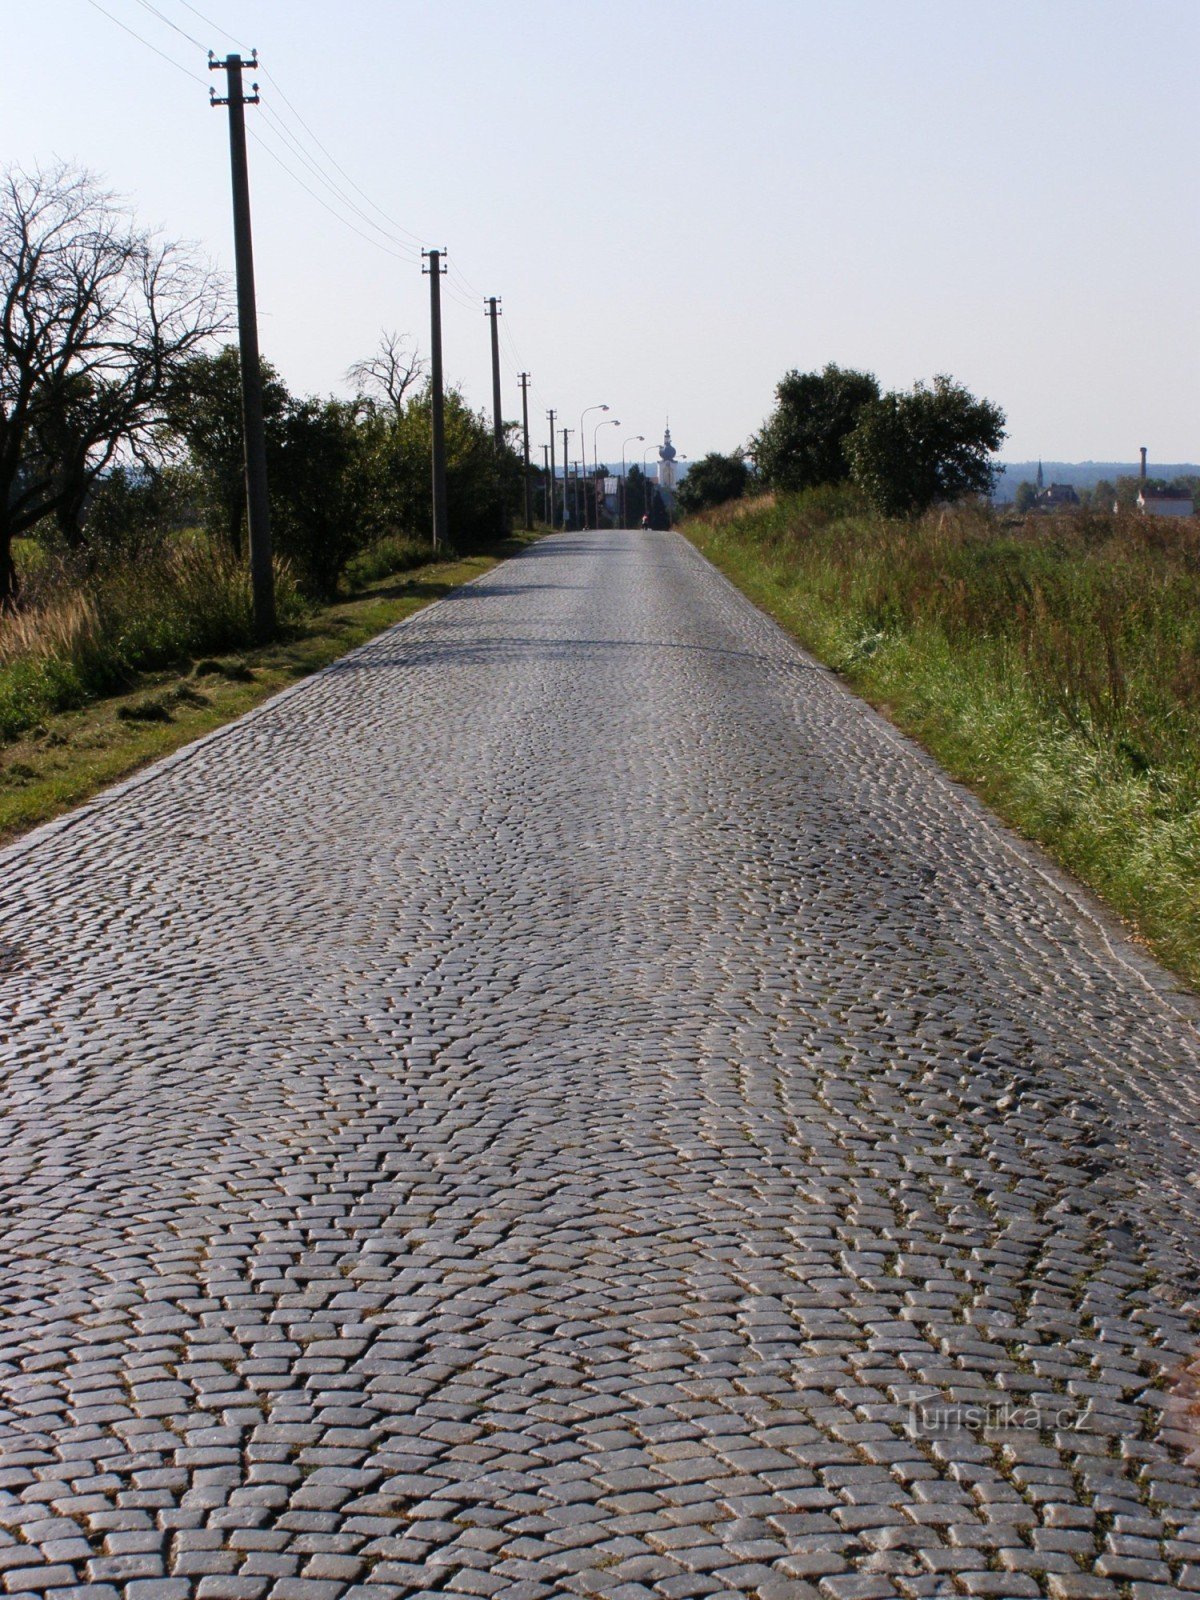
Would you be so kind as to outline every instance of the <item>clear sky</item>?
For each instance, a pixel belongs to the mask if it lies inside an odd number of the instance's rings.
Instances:
[[[128,0],[101,0],[107,10],[204,81],[206,48],[257,47],[264,67],[251,161],[263,350],[297,391],[336,391],[385,326],[413,333],[428,350],[428,290],[416,253],[422,243],[450,250],[445,365],[477,407],[491,406],[484,294],[503,296],[505,412],[519,416],[518,365],[533,373],[532,434],[537,450],[551,405],[577,430],[582,406],[607,401],[623,425],[600,433],[602,458],[634,433],[658,441],[668,412],[678,449],[690,457],[742,444],[766,415],[780,374],[834,362],[871,368],[888,388],[947,371],[1009,414],[1008,458],[1103,459],[1200,460],[1200,371],[1196,101],[1200,6],[1196,0],[474,0],[195,0]],[[0,107],[0,151],[20,165],[62,156],[88,165],[168,233],[198,240],[220,264],[232,264],[225,115],[206,108],[207,88],[158,58],[85,0],[10,4],[4,30],[10,67]],[[278,120],[344,192],[334,196],[286,143]],[[362,235],[326,211],[266,152],[269,146]],[[330,168],[298,114],[348,176]]]

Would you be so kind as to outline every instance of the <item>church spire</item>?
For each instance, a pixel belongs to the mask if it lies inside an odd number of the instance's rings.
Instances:
[[[1040,492],[1044,487],[1044,478],[1042,461],[1039,459],[1037,472],[1036,483],[1037,488]]]

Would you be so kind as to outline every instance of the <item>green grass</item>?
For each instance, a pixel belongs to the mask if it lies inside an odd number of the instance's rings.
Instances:
[[[846,492],[826,491],[721,508],[682,529],[737,585],[1000,813],[1107,901],[1154,952],[1195,986],[1200,980],[1200,522],[1172,526],[1148,518],[1075,515],[1009,521],[984,509],[934,514],[916,524],[892,523],[870,516]]]
[[[134,673],[119,692],[97,698],[85,696],[72,708],[43,713],[23,734],[0,747],[0,840],[7,839],[88,799],[108,785],[240,715],[290,683],[304,677],[483,572],[528,541],[523,535],[488,553],[420,565],[398,578],[377,579],[338,603],[295,618],[278,642],[263,647],[194,655],[185,663]]]

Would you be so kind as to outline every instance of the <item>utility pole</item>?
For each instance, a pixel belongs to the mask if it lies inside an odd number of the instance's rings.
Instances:
[[[547,410],[547,416],[550,427],[550,443],[549,447],[550,455],[550,513],[548,519],[549,524],[552,528],[556,525],[555,506],[556,473],[555,454],[555,428],[556,410],[552,408]]]
[[[542,444],[544,477],[543,484],[543,503],[544,519],[547,525],[551,523],[550,506],[550,496],[551,488],[550,465],[549,457],[552,446]]]
[[[493,437],[498,452],[502,449],[504,441],[501,402],[500,367],[498,336],[498,318],[500,314],[498,297],[492,296],[486,299],[485,316],[491,320],[491,350],[493,397]]]
[[[568,521],[568,490],[569,458],[569,438],[576,431],[562,428],[563,446],[563,527],[565,532]]]
[[[445,249],[422,250],[422,257],[428,259],[429,265],[421,270],[431,279],[431,412],[432,434],[432,545],[435,552],[448,545],[448,526],[442,346],[440,287],[440,278],[447,270],[443,264]]]
[[[233,53],[220,62],[209,52],[209,69],[227,72],[227,95],[220,98],[210,89],[210,105],[228,106],[232,184],[240,367],[243,419],[243,438],[249,550],[255,634],[261,640],[269,639],[275,632],[274,578],[267,479],[261,365],[258,339],[244,105],[260,103],[257,82],[250,97],[243,95],[243,67],[258,68],[256,51],[248,62]]]
[[[528,406],[528,395],[529,373],[523,372],[518,375],[522,394],[523,450],[524,482],[524,510],[526,531],[532,531],[533,525],[530,472],[530,452]]]

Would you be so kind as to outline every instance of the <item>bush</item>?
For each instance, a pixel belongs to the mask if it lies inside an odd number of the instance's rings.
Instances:
[[[691,466],[677,493],[677,506],[683,514],[690,515],[729,501],[742,498],[745,494],[750,481],[750,470],[741,454],[725,455],[709,453]]]

